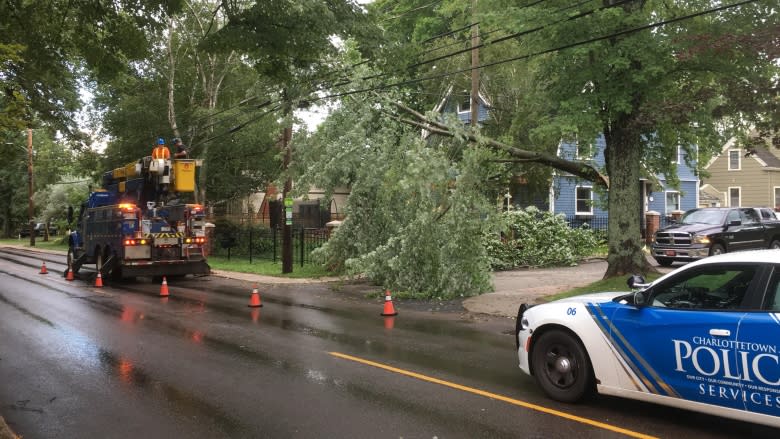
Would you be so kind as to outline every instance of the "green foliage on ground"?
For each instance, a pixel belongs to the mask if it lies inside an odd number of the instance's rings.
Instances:
[[[485,237],[485,243],[490,259],[491,265],[494,269],[503,270],[524,266],[550,266],[575,265],[580,260],[593,254],[599,247],[601,233],[588,227],[570,228],[563,215],[556,215],[550,212],[541,211],[535,207],[529,207],[525,209],[504,212],[500,215],[505,229],[501,236],[490,234]]]
[[[365,100],[347,99],[301,150],[308,166],[296,180],[296,189],[303,191],[308,187],[318,187],[330,194],[334,188],[348,186],[351,190],[346,207],[346,219],[326,244],[314,252],[327,267],[339,273],[363,275],[385,288],[408,293],[420,298],[469,296],[492,290],[488,259],[480,237],[494,226],[490,216],[495,212],[485,195],[487,178],[496,174],[496,166],[491,164],[492,154],[483,148],[469,147],[461,140],[456,139],[430,145],[420,137],[420,132],[382,117],[381,111]]]

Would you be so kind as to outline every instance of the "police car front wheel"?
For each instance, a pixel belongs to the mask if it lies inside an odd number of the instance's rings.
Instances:
[[[534,346],[531,354],[535,379],[549,397],[562,402],[577,402],[591,395],[595,388],[592,367],[585,350],[581,343],[568,333],[558,330],[552,330],[542,334]]]

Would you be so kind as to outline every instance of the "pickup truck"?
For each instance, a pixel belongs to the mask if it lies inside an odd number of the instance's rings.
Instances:
[[[36,223],[34,227],[35,232],[37,237],[44,236],[46,228],[46,223]],[[29,237],[30,233],[29,226],[24,227],[20,228],[18,233],[19,237]],[[58,229],[54,224],[49,227],[49,235],[52,236],[57,235]]]
[[[687,211],[678,222],[659,230],[654,235],[650,253],[660,266],[669,266],[675,261],[691,262],[712,255],[736,251],[769,248],[780,249],[780,222],[770,208],[700,208]]]

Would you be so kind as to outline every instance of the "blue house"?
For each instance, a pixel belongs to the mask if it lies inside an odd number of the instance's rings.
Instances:
[[[471,121],[471,97],[468,91],[463,91],[459,93],[454,92],[454,87],[451,85],[444,94],[443,97],[433,110],[443,114],[456,114],[459,119],[466,125],[470,125]],[[485,94],[480,91],[477,98],[478,104],[478,123],[482,124],[489,119],[489,112],[491,105]]]
[[[644,222],[646,211],[655,211],[660,213],[662,217],[669,217],[674,212],[684,211],[698,207],[699,179],[692,168],[686,164],[684,148],[678,147],[676,156],[677,174],[680,182],[679,189],[669,186],[665,175],[658,175],[648,178],[642,178],[637,184],[637,194],[640,198],[640,212],[636,212]],[[592,183],[571,175],[555,172],[550,190],[549,211],[565,214],[575,224],[589,222],[605,228],[608,215],[606,208],[606,201]],[[558,156],[571,160],[583,160],[591,163],[598,168],[605,168],[604,156],[605,140],[601,135],[593,145],[583,148],[574,143],[560,143],[558,151]],[[690,162],[695,166],[695,159]]]

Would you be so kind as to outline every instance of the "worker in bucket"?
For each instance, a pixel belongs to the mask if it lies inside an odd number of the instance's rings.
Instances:
[[[152,159],[170,159],[170,152],[169,148],[165,144],[164,138],[158,138],[157,142],[157,146],[153,150],[152,155]]]

